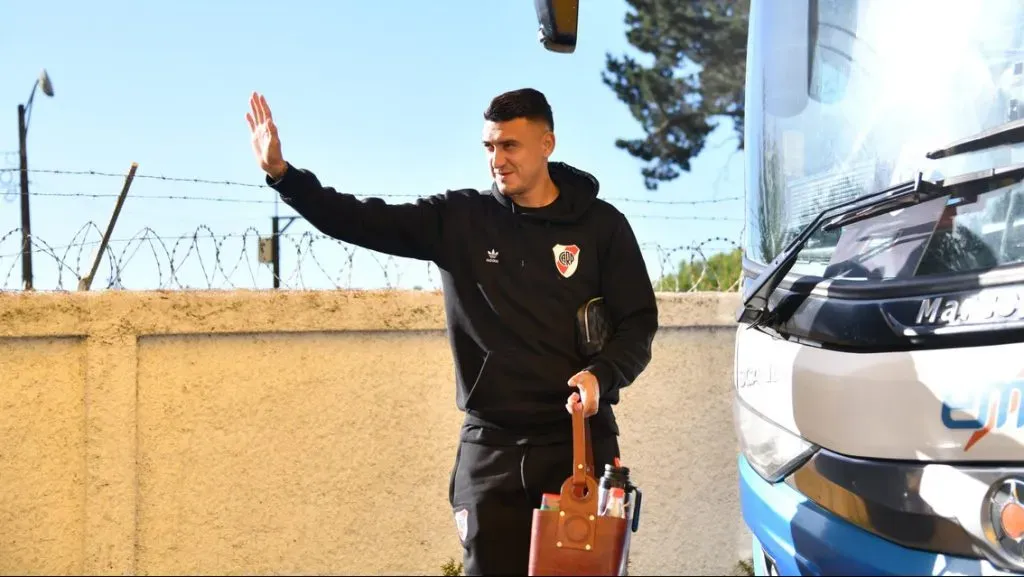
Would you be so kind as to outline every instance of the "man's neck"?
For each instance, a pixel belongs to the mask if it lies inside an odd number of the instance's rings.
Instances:
[[[556,200],[560,193],[558,188],[548,175],[535,187],[518,195],[513,196],[512,200],[516,205],[526,208],[541,208],[551,204]]]

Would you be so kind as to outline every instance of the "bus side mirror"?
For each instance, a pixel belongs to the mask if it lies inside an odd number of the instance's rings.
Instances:
[[[573,53],[576,47],[577,41],[578,14],[579,0],[534,0],[536,12],[539,24],[539,40],[548,51],[563,53]]]

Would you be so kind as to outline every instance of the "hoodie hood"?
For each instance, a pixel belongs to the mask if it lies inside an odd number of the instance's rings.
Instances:
[[[516,213],[521,213],[525,216],[551,222],[569,223],[577,221],[590,207],[597,197],[599,190],[599,182],[593,175],[562,162],[548,162],[548,169],[551,178],[560,191],[554,210],[539,209],[524,209],[518,206],[498,190],[496,182],[491,184],[491,195],[503,206]]]

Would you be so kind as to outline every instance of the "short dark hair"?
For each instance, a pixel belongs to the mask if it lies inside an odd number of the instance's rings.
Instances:
[[[486,121],[497,122],[505,122],[520,118],[525,118],[529,120],[545,122],[550,130],[554,130],[553,114],[550,106],[544,94],[534,88],[523,88],[503,93],[493,98],[483,116]]]

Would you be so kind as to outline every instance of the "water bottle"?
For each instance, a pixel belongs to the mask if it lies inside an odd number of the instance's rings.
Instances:
[[[623,494],[624,516],[628,521],[632,518],[634,496],[630,495],[636,488],[630,481],[630,468],[623,466],[621,461],[616,456],[614,464],[604,464],[604,474],[598,483],[597,506],[598,511],[604,511],[608,505],[608,501],[613,489],[621,489]]]
[[[624,553],[617,574],[621,576],[628,575],[629,550],[632,532],[637,532],[639,516],[639,510],[642,494],[639,488],[632,484],[629,477],[629,468],[623,467],[619,459],[615,457],[614,464],[605,464],[605,472],[599,481],[598,502],[599,515],[606,511],[615,513],[626,520],[627,524],[624,547]],[[623,501],[611,503],[620,499]]]

